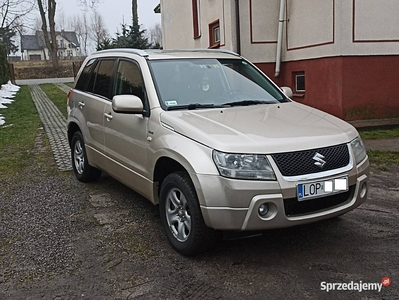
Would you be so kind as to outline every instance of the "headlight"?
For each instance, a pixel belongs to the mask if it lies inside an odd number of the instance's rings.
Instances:
[[[360,137],[358,137],[355,139],[350,143],[355,157],[355,161],[357,165],[358,164],[363,160],[365,159],[366,155],[366,149]]]
[[[240,179],[265,180],[276,180],[274,172],[266,156],[267,155],[247,154],[236,154],[224,153],[214,150],[213,153],[213,159],[221,175],[225,177]]]

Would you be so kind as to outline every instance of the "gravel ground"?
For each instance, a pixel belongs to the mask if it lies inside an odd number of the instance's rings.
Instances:
[[[43,129],[38,135],[30,163],[21,173],[0,184],[0,299],[285,299],[399,299],[398,279],[399,249],[398,219],[399,213],[399,167],[392,167],[389,172],[373,169],[369,200],[359,208],[336,219],[298,227],[264,232],[252,238],[223,240],[214,250],[194,258],[185,258],[176,253],[169,245],[164,236],[156,207],[110,177],[103,175],[97,183],[81,184],[74,177],[72,172],[59,172],[53,159]],[[373,291],[337,291],[328,293],[320,290],[320,282],[380,282],[385,275],[392,279],[391,286],[382,288],[381,293]]]

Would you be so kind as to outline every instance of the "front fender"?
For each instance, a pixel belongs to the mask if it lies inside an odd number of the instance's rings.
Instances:
[[[152,171],[152,178],[154,178],[154,172],[157,161],[164,157],[172,159],[182,165],[189,175],[195,187],[201,206],[205,203],[200,182],[199,183],[198,175],[202,174],[219,176],[219,173],[212,159],[212,149],[180,134],[164,128],[158,138],[154,138],[150,152],[152,154],[149,158],[149,166]],[[157,199],[157,195],[154,194],[154,199]]]

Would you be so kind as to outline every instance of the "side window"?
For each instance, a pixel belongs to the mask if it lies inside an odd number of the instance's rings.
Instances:
[[[113,59],[105,59],[100,61],[98,68],[97,75],[95,79],[94,88],[93,92],[96,94],[103,96],[108,98],[110,89],[111,81],[114,69],[115,60]]]
[[[118,67],[116,78],[115,95],[124,95],[128,94],[137,96],[144,102],[144,85],[140,69],[138,67],[135,63],[127,61],[121,60]]]
[[[90,59],[84,67],[80,76],[78,80],[75,88],[83,91],[85,90],[86,84],[90,77],[90,71],[93,66],[93,65],[96,60],[94,59]]]
[[[94,68],[93,66],[93,72],[92,70],[88,85],[87,86],[86,91],[91,92],[93,92],[94,86],[94,85],[98,71],[99,65],[98,61]]]

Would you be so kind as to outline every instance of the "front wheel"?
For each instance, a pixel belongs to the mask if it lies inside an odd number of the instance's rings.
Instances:
[[[160,202],[159,206],[161,221],[167,237],[169,241],[176,251],[184,255],[189,256],[194,255],[211,247],[217,239],[217,232],[211,229],[206,226],[202,216],[196,192],[189,176],[184,172],[177,172],[171,174],[166,177],[162,184],[160,196]]]
[[[72,164],[74,172],[78,180],[82,182],[88,182],[97,180],[101,176],[101,171],[96,168],[89,165],[88,163],[85,146],[84,141],[82,134],[78,130],[74,135],[71,142],[71,152]]]

